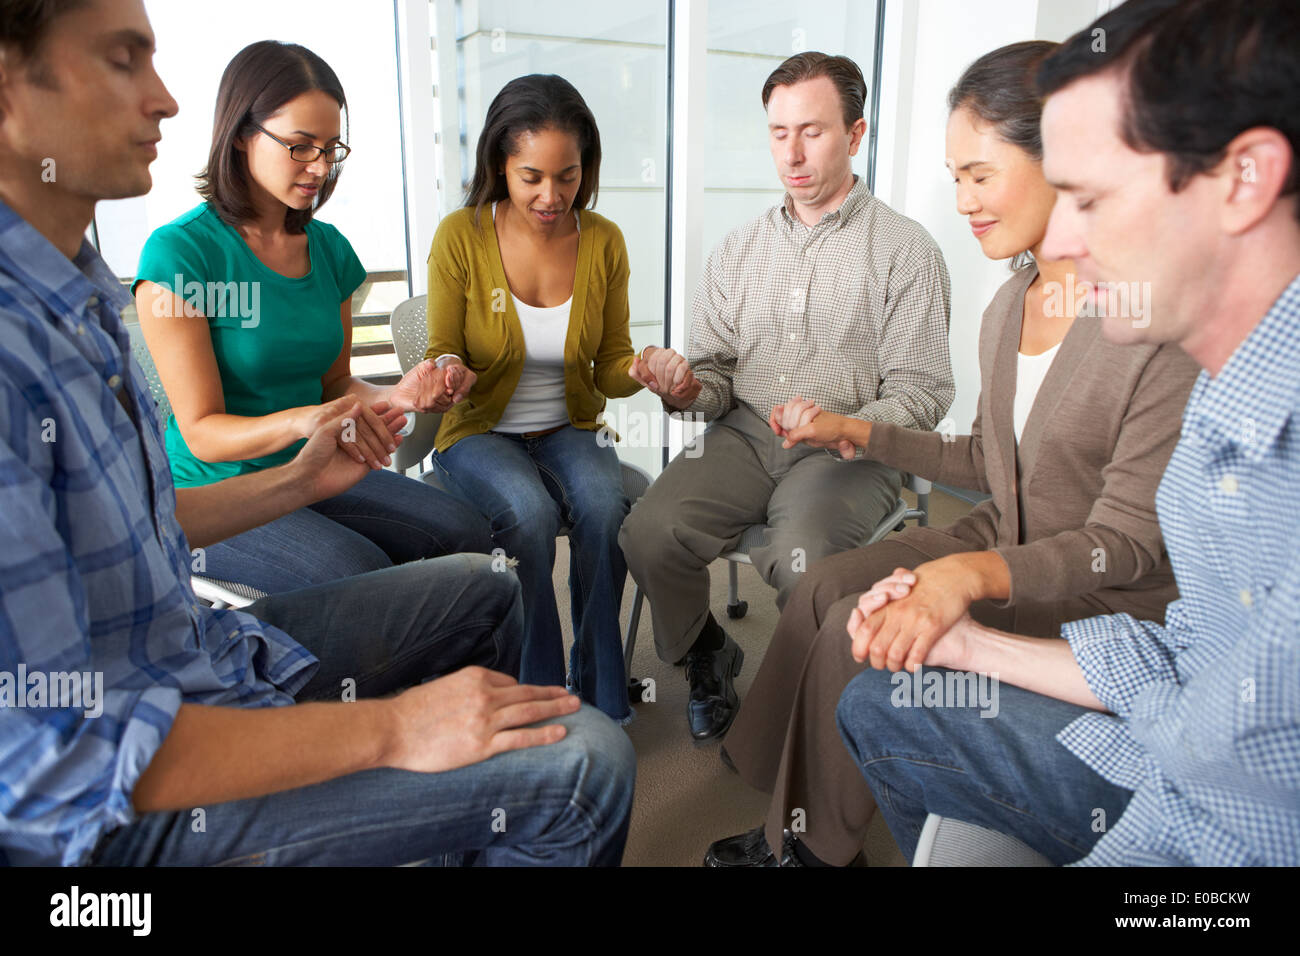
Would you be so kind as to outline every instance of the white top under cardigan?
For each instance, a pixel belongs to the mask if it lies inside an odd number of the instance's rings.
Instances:
[[[525,358],[518,385],[493,431],[514,434],[541,431],[567,424],[569,419],[565,395],[564,362],[564,347],[569,325],[572,298],[558,306],[544,308],[531,306],[523,302],[511,292],[512,298],[525,340]],[[493,203],[494,220],[497,204]]]
[[[1020,441],[1023,429],[1045,377],[1060,347],[1060,343],[1038,355],[1026,355],[1018,352],[1017,373],[1013,412],[1013,427],[1017,445]]]

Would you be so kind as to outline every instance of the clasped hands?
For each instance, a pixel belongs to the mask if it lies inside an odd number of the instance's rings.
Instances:
[[[788,449],[801,442],[810,446],[837,450],[843,459],[852,460],[856,455],[856,445],[848,436],[848,426],[851,420],[844,416],[824,411],[814,402],[799,396],[784,404],[775,406],[769,418],[769,424],[775,434],[785,439],[782,447]]]
[[[966,555],[958,554],[923,563],[914,570],[899,568],[861,595],[847,623],[853,659],[877,669],[916,671],[922,665],[961,668],[964,655],[970,604],[983,596],[977,571],[968,561]]]
[[[636,356],[628,373],[631,378],[658,396],[667,404],[680,410],[689,407],[701,392],[703,385],[694,375],[686,358],[672,349],[650,346],[643,351],[642,356]]]

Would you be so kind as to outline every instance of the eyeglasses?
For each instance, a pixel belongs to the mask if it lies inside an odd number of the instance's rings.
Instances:
[[[341,143],[331,147],[323,148],[308,144],[291,144],[286,142],[260,125],[253,123],[255,128],[276,142],[288,149],[291,159],[303,163],[310,163],[323,156],[328,163],[333,164],[341,163],[351,152],[350,147]]]

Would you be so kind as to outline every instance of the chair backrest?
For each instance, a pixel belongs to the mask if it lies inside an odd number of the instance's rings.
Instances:
[[[164,428],[171,413],[170,403],[162,384],[155,364],[138,323],[130,323],[126,325],[131,342],[133,355],[143,371],[151,394],[157,406],[160,425]]]
[[[403,373],[407,372],[424,359],[427,348],[428,333],[426,309],[427,305],[427,296],[421,295],[409,299],[399,304],[392,314],[390,321],[390,329],[393,343]]]

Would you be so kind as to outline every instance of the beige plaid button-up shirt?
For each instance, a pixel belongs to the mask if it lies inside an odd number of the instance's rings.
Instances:
[[[728,234],[712,252],[694,300],[688,360],[704,390],[686,412],[709,419],[723,416],[742,402],[766,420],[774,406],[803,395],[830,412],[924,430],[935,428],[955,396],[948,344],[951,281],[937,244],[923,228],[874,197],[859,177],[839,208],[808,228],[792,212],[791,199]]]

